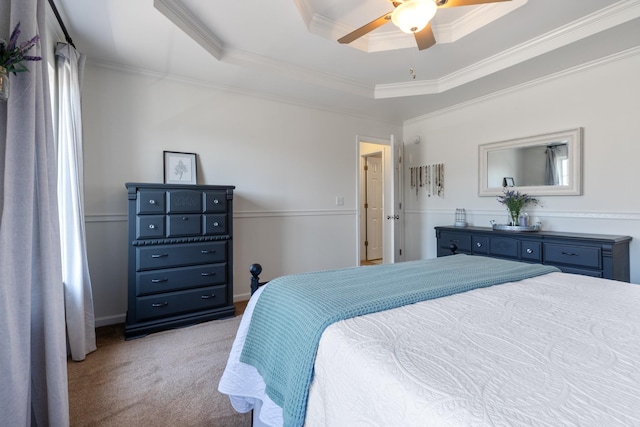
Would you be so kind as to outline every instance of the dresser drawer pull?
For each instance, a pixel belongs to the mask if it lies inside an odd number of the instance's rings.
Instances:
[[[203,272],[202,271],[201,276],[206,277],[211,276],[215,276],[216,274],[216,272]]]
[[[150,230],[151,228],[152,230],[156,228],[157,227],[153,224],[151,224],[148,226]]]
[[[478,242],[477,241],[476,245],[478,248],[482,247],[482,243]]]
[[[158,258],[167,257],[170,255],[167,253],[163,253],[165,254],[153,254],[152,253],[151,258]]]
[[[577,256],[580,254],[576,253],[568,252],[563,251],[562,254],[564,255],[573,256]]]
[[[183,222],[184,221],[186,221],[190,218],[186,217],[182,217]]]
[[[213,202],[215,204],[219,204],[219,200],[218,199],[214,199]]]
[[[212,254],[216,253],[216,250],[201,250],[201,254]]]
[[[150,199],[149,202],[149,204],[154,205],[156,204],[156,201],[154,199]]]
[[[532,254],[533,253],[533,249],[529,248],[527,248],[526,251],[528,254]]]
[[[164,302],[160,303],[152,303],[151,306],[155,308],[159,308],[163,307],[168,306],[168,302]]]
[[[213,225],[214,227],[218,227],[219,225],[219,223],[218,222],[214,222]]]
[[[163,278],[159,279],[151,279],[152,284],[153,283],[157,283],[166,282],[168,281],[168,278]]]
[[[201,295],[201,299],[207,299],[214,298],[215,296],[215,294],[213,293],[210,295]]]

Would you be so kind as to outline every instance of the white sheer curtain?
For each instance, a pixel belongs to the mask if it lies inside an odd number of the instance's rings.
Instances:
[[[87,258],[84,220],[83,183],[83,163],[81,101],[80,89],[85,58],[70,44],[58,43],[56,50],[56,67],[58,79],[58,195],[59,201],[62,259],[62,275],[65,293],[66,313],[66,322],[69,348],[73,360],[84,360],[87,354],[96,349],[95,325],[92,291]]]
[[[0,381],[0,424],[8,426],[65,426],[69,425],[64,307],[56,185],[55,152],[47,73],[47,62],[45,21],[46,0],[2,0],[0,4],[0,36],[6,38],[17,23],[21,23],[21,41],[37,33],[43,38],[30,53],[43,56],[43,61],[26,63],[30,71],[10,76],[11,92],[8,101],[0,103]]]
[[[553,146],[548,146],[545,152],[546,156],[545,175],[545,185],[556,185],[560,184],[560,180],[556,156],[557,148]]]

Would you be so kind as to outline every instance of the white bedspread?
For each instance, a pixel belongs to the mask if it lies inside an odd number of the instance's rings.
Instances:
[[[494,286],[343,321],[329,327],[321,339],[307,411],[306,426],[561,426],[640,426],[640,286],[562,273],[553,273],[524,281]],[[246,385],[238,386],[234,392],[242,395],[242,388],[251,388],[250,398],[256,398],[255,379],[248,376]]]

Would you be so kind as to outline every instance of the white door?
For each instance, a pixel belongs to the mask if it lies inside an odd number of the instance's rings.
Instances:
[[[385,169],[385,183],[389,183],[385,186],[384,197],[385,195],[384,208],[384,239],[383,246],[384,250],[383,263],[393,263],[403,261],[404,257],[403,252],[403,225],[404,217],[402,208],[403,200],[403,146],[402,141],[396,141],[393,135],[390,136],[390,160],[384,164],[391,166]]]
[[[366,210],[366,260],[377,260],[382,258],[382,253],[383,209],[383,201],[382,194],[383,190],[382,157],[380,152],[379,154],[366,157],[366,195],[367,197],[365,210]]]

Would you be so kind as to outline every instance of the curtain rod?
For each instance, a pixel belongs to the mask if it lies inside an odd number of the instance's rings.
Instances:
[[[75,48],[76,48],[66,28],[62,19],[54,2],[54,0],[48,0],[49,3],[59,24],[60,25],[65,36],[65,38],[66,42]]]

